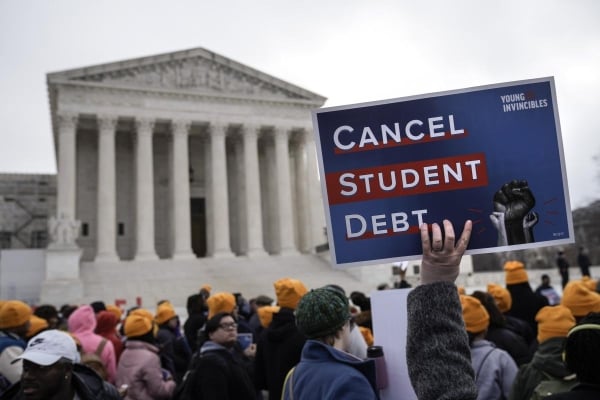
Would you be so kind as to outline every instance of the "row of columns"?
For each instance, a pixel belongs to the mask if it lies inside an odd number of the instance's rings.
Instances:
[[[98,162],[97,261],[118,261],[116,249],[116,169],[115,139],[118,117],[98,115]],[[137,136],[136,145],[136,260],[148,260],[157,259],[154,241],[153,133],[155,121],[149,118],[136,118],[135,123]],[[172,123],[173,144],[172,148],[173,216],[173,258],[178,259],[194,258],[191,248],[191,232],[188,137],[192,121],[174,119]],[[226,155],[226,124],[214,123],[210,126],[211,189],[207,192],[213,206],[212,257],[225,257],[233,255],[230,242]],[[244,126],[242,132],[244,153],[245,209],[247,220],[247,256],[266,255],[263,238],[258,152],[258,137],[261,126]],[[77,115],[59,115],[58,152],[58,185],[57,210],[59,214],[76,219],[76,143]],[[282,128],[275,128],[275,156],[277,183],[277,219],[281,254],[295,253],[288,141],[288,131]]]

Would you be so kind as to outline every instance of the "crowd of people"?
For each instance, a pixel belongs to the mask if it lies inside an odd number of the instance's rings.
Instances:
[[[264,294],[248,301],[239,293],[216,292],[208,283],[187,298],[187,318],[183,324],[169,300],[161,300],[153,310],[135,307],[126,311],[100,301],[77,306],[65,305],[58,310],[50,304],[32,308],[19,300],[0,301],[0,399],[92,399],[165,400],[210,399],[231,400],[286,399],[380,399],[375,363],[367,357],[367,347],[377,343],[377,332],[373,330],[369,297],[361,292],[348,293],[336,284],[310,289],[297,279],[283,278],[273,283],[274,298]],[[423,253],[420,284],[408,294],[406,359],[411,383],[418,399],[483,399],[588,399],[600,399],[600,294],[596,291],[597,283],[588,276],[566,284],[560,299],[556,293],[548,296],[549,281],[541,290],[532,291],[524,263],[511,260],[504,265],[505,283],[490,283],[485,291],[468,292],[454,285],[460,260],[469,242],[472,225],[468,220],[459,239],[455,237],[452,224],[445,220],[443,225],[421,226]]]

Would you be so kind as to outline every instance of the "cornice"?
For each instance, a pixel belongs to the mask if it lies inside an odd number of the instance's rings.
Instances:
[[[224,94],[182,89],[172,90],[157,88],[147,88],[131,85],[117,85],[111,84],[68,80],[55,80],[48,84],[54,87],[63,86],[98,90],[111,91],[123,93],[131,93],[139,95],[149,94],[159,97],[168,97],[176,99],[180,99],[195,100],[199,99],[212,100],[241,104],[261,104],[285,106],[299,106],[305,108],[314,108],[319,107],[323,104],[320,100],[318,101],[298,99],[285,99],[274,97],[261,97],[245,95]],[[50,90],[52,99],[55,96],[54,91]]]
[[[195,58],[200,58],[207,61],[215,63],[239,73],[254,77],[275,87],[302,97],[313,99],[313,103],[320,103],[319,106],[325,102],[326,98],[313,92],[307,90],[228,58],[203,48],[195,48],[186,50],[143,57],[121,61],[101,64],[88,67],[72,69],[58,72],[48,73],[47,78],[48,84],[66,80],[79,80],[86,77],[97,75],[108,74],[129,69],[138,69],[147,67],[152,65],[176,63],[181,62]]]

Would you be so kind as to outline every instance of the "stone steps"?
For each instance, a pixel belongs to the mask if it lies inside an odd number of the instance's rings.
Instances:
[[[91,262],[83,262],[81,266],[81,277],[84,288],[84,303],[101,299],[110,304],[117,299],[125,299],[127,306],[134,305],[137,297],[141,298],[143,306],[153,309],[158,300],[168,299],[175,305],[181,308],[185,306],[187,296],[198,291],[202,284],[211,284],[214,293],[219,291],[240,292],[248,299],[263,293],[275,299],[273,282],[284,277],[298,278],[310,289],[333,283],[340,285],[348,291],[358,290],[368,292],[374,288],[370,285],[365,283],[347,271],[333,269],[327,261],[316,255],[284,255],[252,258],[241,257],[223,258],[205,258],[190,260],[133,261],[113,263]]]

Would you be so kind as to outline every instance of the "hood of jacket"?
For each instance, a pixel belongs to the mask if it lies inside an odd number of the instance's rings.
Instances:
[[[298,330],[296,326],[294,311],[293,309],[285,308],[281,308],[280,311],[274,314],[271,325],[267,328],[266,333],[268,340],[274,342],[283,342],[294,334],[298,334]]]
[[[97,324],[95,329],[95,333],[104,336],[110,334],[115,333],[118,322],[118,317],[111,312],[105,311],[101,311],[98,315],[96,319]]]
[[[566,367],[562,359],[563,345],[566,338],[556,337],[547,340],[540,344],[531,362],[534,367],[555,377],[562,378],[571,374]]]
[[[83,333],[94,332],[97,324],[95,314],[92,307],[88,305],[82,305],[77,308],[68,318],[68,327],[69,331],[75,334],[79,333]]]
[[[317,362],[327,360],[338,362],[352,367],[362,373],[367,379],[371,385],[375,393],[377,393],[376,384],[376,372],[375,361],[370,359],[364,360],[353,355],[339,350],[333,347],[316,340],[307,340],[307,341],[302,351],[302,360],[313,361]]]

